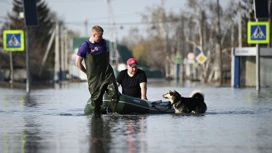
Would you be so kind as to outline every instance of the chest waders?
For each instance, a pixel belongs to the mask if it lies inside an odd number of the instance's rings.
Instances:
[[[113,71],[113,69],[109,63],[109,52],[103,52],[96,55],[88,54],[87,55],[85,59],[85,61],[87,72],[88,87],[91,95],[91,104],[93,109],[92,109],[95,115],[100,115],[100,112],[104,93],[107,92],[110,97],[111,97],[112,101],[112,109],[115,110],[115,108],[119,100],[119,94],[118,89]]]

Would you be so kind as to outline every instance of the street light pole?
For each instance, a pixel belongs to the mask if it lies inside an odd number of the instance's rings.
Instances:
[[[29,93],[30,91],[30,68],[29,55],[29,51],[30,53],[29,48],[30,48],[29,45],[30,45],[29,40],[29,26],[26,26],[26,79],[27,77],[26,82],[26,92]]]

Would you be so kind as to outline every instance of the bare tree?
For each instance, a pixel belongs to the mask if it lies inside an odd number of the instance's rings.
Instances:
[[[155,67],[163,70],[167,77],[172,77],[175,64],[173,57],[181,54],[184,60],[186,54],[197,49],[208,58],[206,60],[203,64],[196,64],[199,66],[196,69],[200,75],[194,75],[197,77],[203,82],[216,82],[219,86],[222,85],[222,73],[227,70],[230,70],[231,49],[233,46],[237,46],[238,32],[237,16],[239,9],[238,1],[230,0],[228,6],[224,8],[220,6],[219,0],[187,0],[187,7],[178,14],[170,13],[167,14],[162,6],[157,6],[154,8],[148,8],[143,15],[143,22],[147,25],[148,29],[145,33],[149,36],[138,42],[140,44],[137,49],[134,50],[139,57],[144,57],[139,55],[140,54],[149,53],[144,55],[147,65],[151,67]],[[244,21],[245,17],[246,9],[245,5],[241,5],[241,15],[244,27],[246,22]],[[242,34],[243,38],[247,35],[243,30]]]

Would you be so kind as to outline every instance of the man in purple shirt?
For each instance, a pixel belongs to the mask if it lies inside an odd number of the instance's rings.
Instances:
[[[111,98],[113,102],[113,112],[119,100],[119,93],[117,85],[115,79],[114,72],[109,62],[109,53],[106,42],[102,37],[104,31],[102,27],[98,26],[94,26],[92,29],[90,38],[81,45],[77,53],[76,66],[83,72],[87,75],[88,85],[91,96],[91,100],[92,110],[95,116],[100,116],[100,112],[104,93],[107,92]],[[82,63],[83,58],[86,66],[85,68]],[[85,114],[87,113],[89,112],[85,112]],[[86,106],[87,107],[88,103]]]

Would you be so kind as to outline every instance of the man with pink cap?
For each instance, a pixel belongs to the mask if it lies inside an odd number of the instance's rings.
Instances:
[[[146,97],[147,91],[147,78],[145,72],[137,67],[138,66],[137,62],[135,58],[129,58],[127,61],[127,69],[123,70],[118,74],[117,79],[117,83],[118,87],[120,84],[122,88],[122,94],[147,100],[147,95]]]

